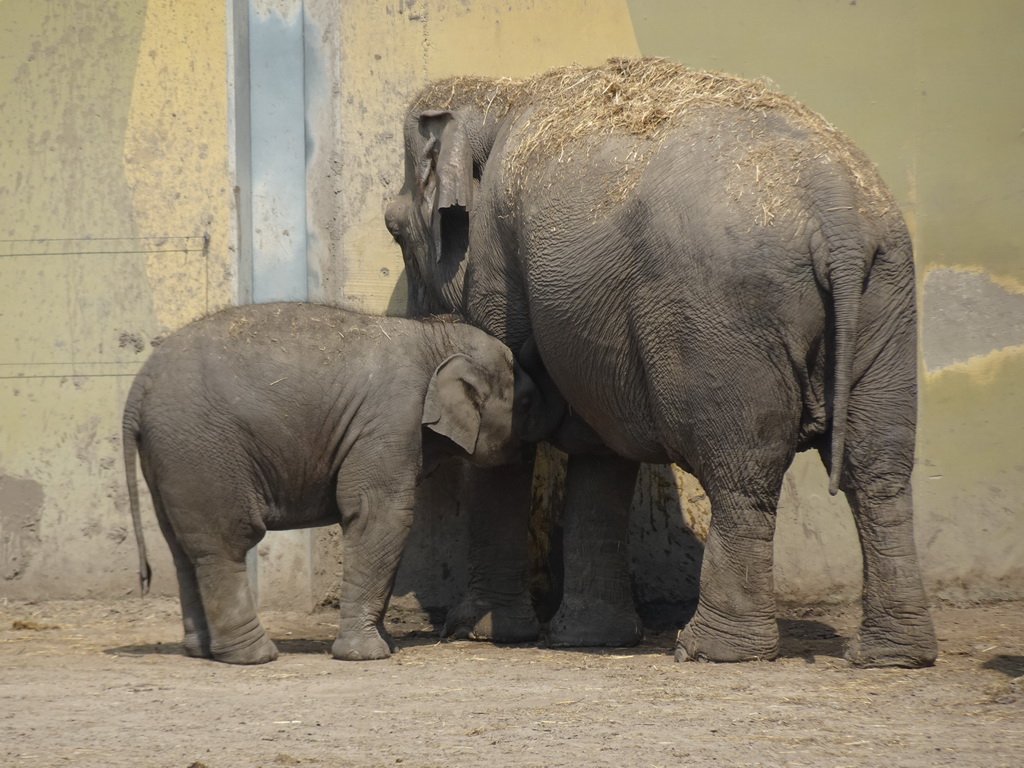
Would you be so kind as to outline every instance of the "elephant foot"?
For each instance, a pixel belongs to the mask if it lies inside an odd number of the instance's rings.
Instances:
[[[213,658],[208,637],[204,639],[197,633],[186,633],[184,637],[184,649],[185,655],[195,658]]]
[[[332,645],[332,654],[334,658],[347,661],[376,660],[388,658],[397,650],[397,646],[391,638],[375,626],[361,631],[342,631]]]
[[[678,633],[674,657],[677,662],[692,661],[725,663],[776,659],[779,651],[779,637],[778,626],[775,620],[753,623],[748,621],[739,626],[730,627],[729,631],[719,630],[708,626],[696,616]]]
[[[456,606],[449,611],[441,637],[505,643],[519,643],[536,641],[540,634],[540,625],[530,600],[526,597],[510,605],[496,605],[482,598],[467,596]]]
[[[619,606],[597,601],[585,604],[563,599],[563,603],[549,625],[547,635],[547,645],[554,647],[624,647],[637,645],[642,640],[643,630],[641,621],[633,606]]]
[[[183,600],[183,643],[185,655],[195,658],[212,658],[210,629],[201,608],[197,608],[196,601],[190,603]]]
[[[882,623],[863,624],[858,633],[847,646],[845,658],[856,667],[891,667],[918,668],[932,666],[937,658],[937,642],[930,616],[926,614]]]
[[[385,628],[383,622],[376,624],[376,628],[380,636],[385,642],[392,653],[398,652],[399,646],[392,636]]]
[[[256,636],[227,645],[220,645],[212,648],[210,656],[217,661],[230,664],[251,665],[267,663],[278,659],[278,650],[272,640],[259,627],[259,633],[249,633]]]

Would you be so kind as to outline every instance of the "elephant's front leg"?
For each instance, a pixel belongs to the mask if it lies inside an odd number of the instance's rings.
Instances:
[[[529,541],[528,536],[529,515],[532,496],[532,464],[523,464],[492,468],[466,466],[463,472],[463,502],[469,514],[469,539],[470,581],[468,591],[459,604],[449,611],[444,630],[444,636],[501,642],[526,642],[538,639],[540,626],[533,607],[528,584]]]
[[[403,548],[412,522],[413,486],[411,481],[407,489],[391,492],[378,489],[354,490],[339,496],[339,505],[342,510],[343,544],[343,572],[339,600],[340,611],[339,634],[332,646],[332,656],[344,660],[369,660],[388,658],[398,647],[384,629],[383,620],[393,588]]]
[[[613,456],[574,455],[569,458],[566,483],[566,506],[564,516],[564,586],[561,606],[549,625],[548,644],[556,646],[630,646],[639,642],[642,635],[642,625],[633,603],[627,546],[628,516],[640,463]]]

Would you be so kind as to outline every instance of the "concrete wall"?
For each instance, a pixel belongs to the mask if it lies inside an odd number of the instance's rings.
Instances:
[[[120,439],[120,410],[132,377],[155,339],[207,311],[234,301],[233,215],[228,152],[228,88],[225,7],[193,0],[124,0],[114,3],[67,0],[9,0],[0,4],[0,422],[0,596],[65,597],[127,594],[135,588],[134,543],[126,510]],[[169,557],[160,545],[155,552],[159,590],[175,590]],[[160,540],[154,524],[149,526],[150,539]]]
[[[243,125],[248,89],[237,81],[244,45],[238,10],[301,15],[304,55],[306,266],[309,298],[335,301],[358,310],[399,314],[404,310],[401,255],[382,225],[383,208],[401,182],[401,115],[407,98],[425,81],[455,73],[522,76],[559,64],[641,53],[748,76],[767,76],[848,132],[878,164],[907,212],[918,250],[922,314],[922,402],[917,489],[920,543],[929,587],[936,596],[977,599],[1024,595],[1024,475],[1021,464],[1024,285],[1020,209],[1022,92],[1011,86],[1023,65],[1024,12],[1014,2],[878,2],[600,0],[500,3],[490,0],[230,0],[213,4],[182,0],[62,1],[3,0],[0,9],[0,597],[63,597],[129,594],[135,587],[135,552],[127,517],[120,452],[119,411],[128,385],[154,338],[205,312],[252,296],[246,169]],[[857,594],[860,558],[845,503],[828,497],[818,459],[802,456],[787,477],[778,538],[777,587],[788,600],[835,601]],[[638,486],[632,537],[639,598],[652,602],[693,597],[700,556],[690,531],[707,525],[707,505],[697,484],[667,468],[652,468]],[[435,604],[450,600],[464,582],[462,515],[450,490],[454,475],[444,472],[429,485],[398,588]],[[335,581],[335,535],[270,538],[261,549],[260,588],[267,601],[318,601]],[[154,524],[147,523],[159,591],[174,592],[173,570]],[[537,496],[558,496],[557,483],[540,482]]]

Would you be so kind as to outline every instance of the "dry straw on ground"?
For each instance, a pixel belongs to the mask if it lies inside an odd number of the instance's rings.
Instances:
[[[880,213],[889,208],[889,198],[871,163],[842,133],[801,103],[781,93],[765,80],[748,80],[720,73],[695,70],[661,58],[613,59],[598,67],[571,66],[554,69],[526,80],[456,77],[434,83],[418,95],[414,109],[457,109],[467,106],[481,109],[492,119],[511,114],[522,122],[517,141],[506,157],[506,169],[514,185],[521,187],[535,170],[552,161],[569,163],[612,136],[625,141],[632,147],[621,159],[623,173],[612,196],[621,200],[635,185],[648,161],[669,135],[689,129],[705,134],[715,126],[723,130],[719,159],[737,166],[740,173],[730,188],[737,199],[747,190],[755,190],[764,225],[770,223],[812,163],[837,164],[855,180],[858,207]],[[793,129],[783,133],[768,128],[767,116],[780,117]],[[740,123],[744,124],[744,141],[733,141],[728,135]]]

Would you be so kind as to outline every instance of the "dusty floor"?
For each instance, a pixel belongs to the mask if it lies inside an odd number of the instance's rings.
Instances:
[[[277,662],[259,667],[235,667],[181,656],[177,603],[163,597],[118,601],[0,603],[0,765],[21,768],[44,766],[153,766],[209,768],[300,766],[617,766],[1022,766],[1024,755],[1024,605],[1016,603],[935,611],[942,653],[935,668],[916,671],[851,669],[841,658],[841,647],[854,622],[850,615],[783,621],[784,657],[775,662],[734,665],[674,664],[669,633],[656,635],[640,648],[596,651],[556,651],[537,646],[500,647],[470,642],[442,643],[422,615],[392,614],[389,621],[404,650],[387,662],[337,662],[327,655],[334,628],[334,615],[264,612],[263,620],[283,653]]]

